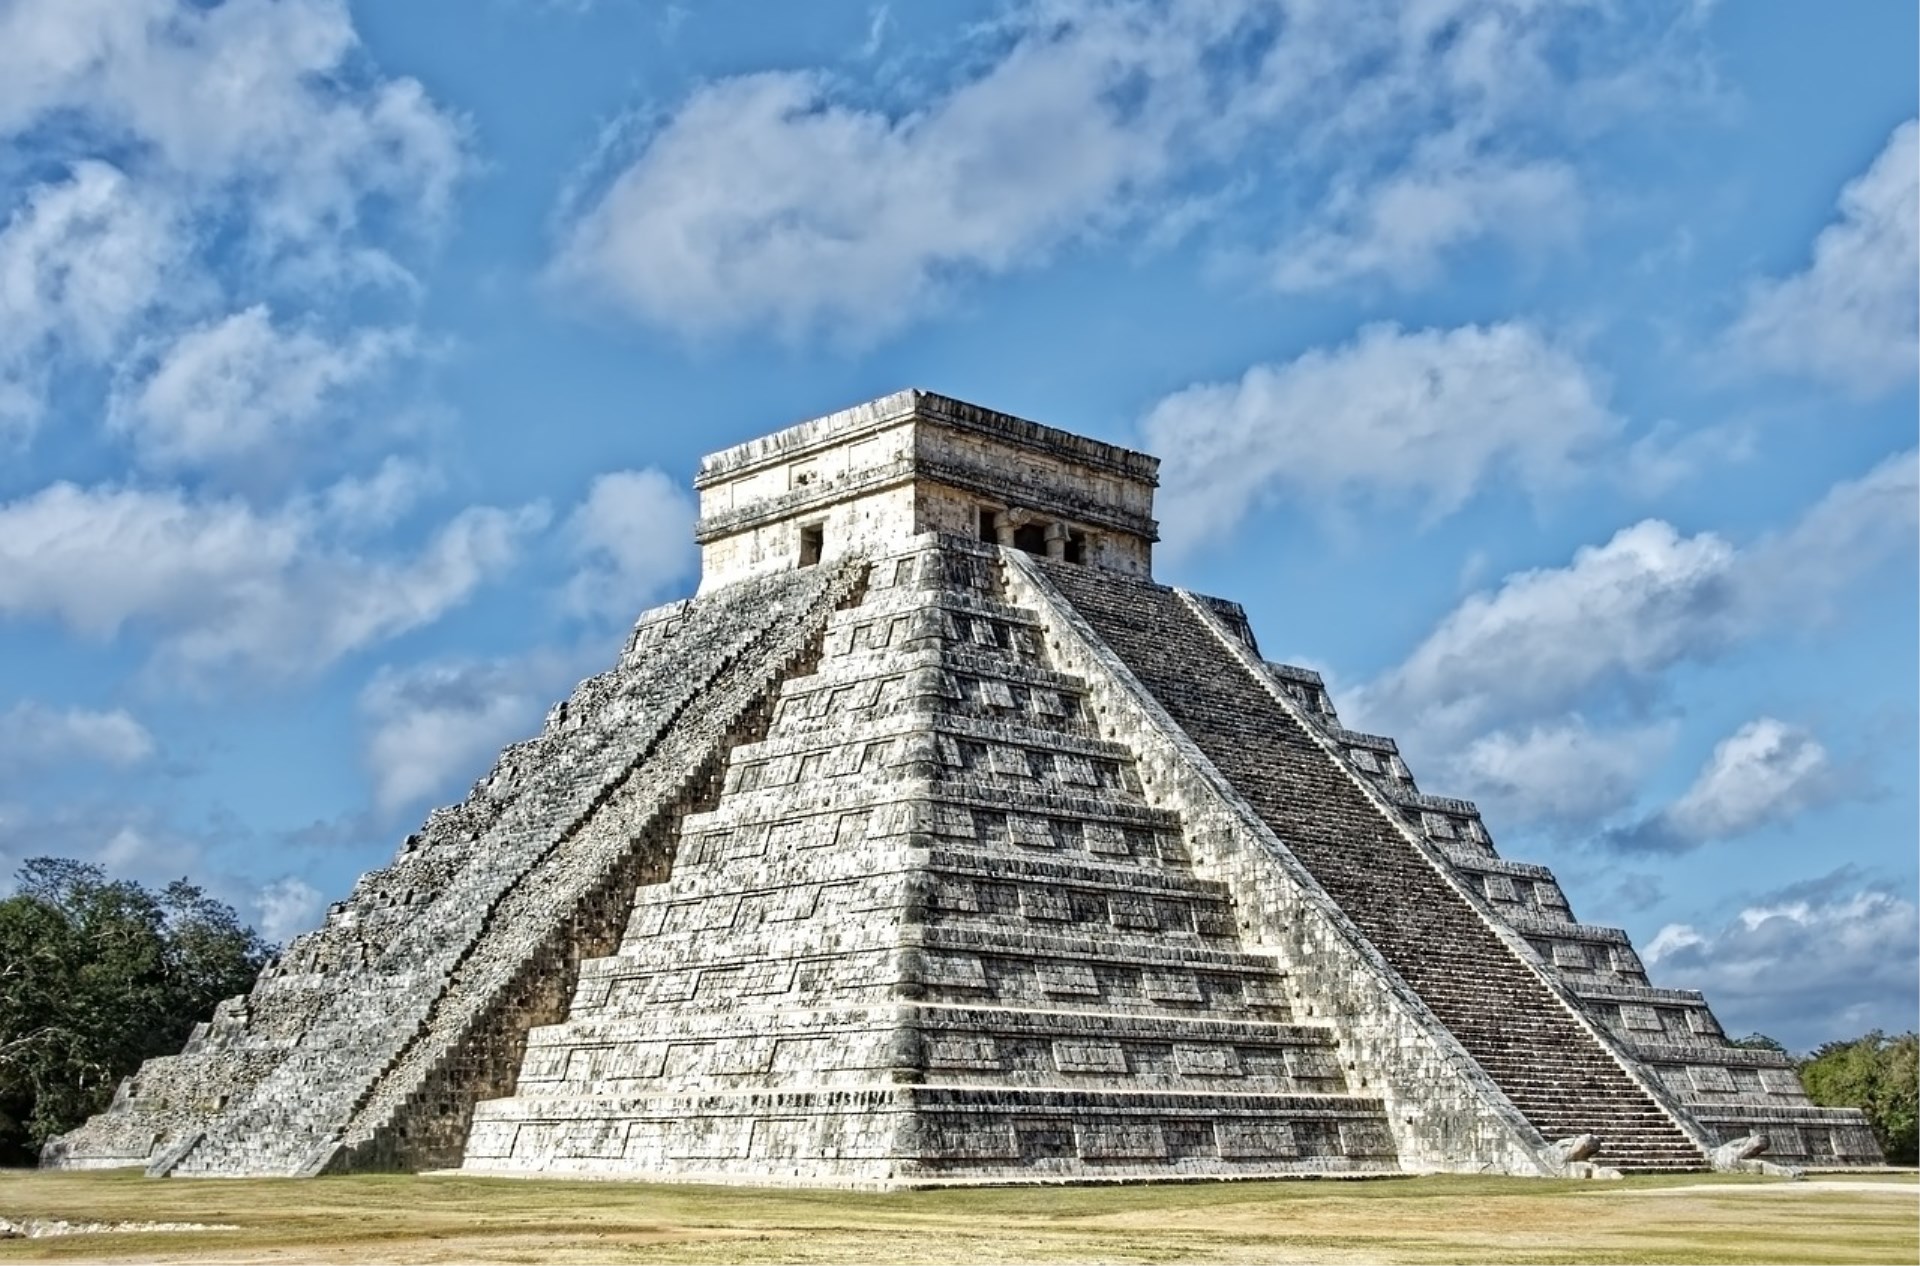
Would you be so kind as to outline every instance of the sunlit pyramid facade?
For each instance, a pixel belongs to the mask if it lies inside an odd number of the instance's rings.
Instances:
[[[697,596],[644,614],[614,668],[583,683],[455,806],[443,809],[196,1033],[182,1054],[143,1065],[106,1112],[47,1148],[50,1166],[138,1166],[169,1175],[294,1175],[400,1169],[865,1186],[1456,1171],[1544,1175],[1878,1162],[1861,1114],[1811,1106],[1784,1055],[1731,1047],[1701,994],[1651,985],[1624,932],[1578,922],[1551,871],[1499,857],[1473,804],[1420,792],[1391,739],[1345,730],[1314,673],[1264,661],[1240,607],[1153,582],[1155,459],[924,392],[909,390],[709,456],[699,475],[703,575]]]

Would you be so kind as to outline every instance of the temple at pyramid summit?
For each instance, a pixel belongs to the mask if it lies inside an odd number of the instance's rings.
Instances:
[[[1392,739],[1344,729],[1315,673],[1265,660],[1240,606],[1154,582],[1156,458],[929,393],[908,390],[708,456],[697,478],[703,575],[696,595],[642,614],[614,665],[554,706],[537,736],[507,748],[461,804],[441,809],[264,970],[250,994],[223,1002],[177,1055],[146,1062],[106,1110],[45,1149],[49,1167],[142,1166],[152,1175],[286,1175],[405,1170],[851,1186],[1463,1172],[1535,1175],[1876,1164],[1882,1159],[1861,1113],[1811,1105],[1785,1055],[1730,1045],[1703,995],[1652,983],[1624,931],[1580,922],[1548,868],[1500,857],[1473,803],[1421,791]]]

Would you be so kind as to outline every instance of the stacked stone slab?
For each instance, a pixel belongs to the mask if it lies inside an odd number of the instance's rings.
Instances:
[[[265,971],[250,994],[221,1004],[180,1055],[147,1062],[99,1117],[47,1147],[49,1166],[145,1165],[153,1174],[282,1174],[401,1169],[868,1185],[1443,1171],[1546,1175],[1753,1165],[1752,1155],[1811,1165],[1880,1160],[1861,1114],[1811,1106],[1784,1056],[1731,1047],[1700,994],[1652,986],[1623,931],[1578,923],[1550,870],[1500,858],[1473,804],[1421,793],[1392,740],[1346,730],[1314,673],[1263,661],[1241,608],[1151,581],[1153,458],[927,393],[904,392],[717,453],[701,467],[700,593],[644,616],[615,669],[584,683],[456,806],[442,811]]]
[[[686,821],[671,880],[643,890],[618,954],[585,964],[566,1023],[534,1031],[514,1098],[479,1105],[464,1164],[477,1171],[888,1183],[1376,1172],[1395,1168],[1394,1147],[1377,1099],[1349,1094],[1328,1025],[1295,1023],[1274,960],[1242,948],[1224,890],[1193,875],[1179,819],[1144,802],[1128,749],[1101,738],[1077,680],[1050,667],[1031,615],[1000,600],[992,550],[935,543],[880,564],[862,605],[835,614],[818,671],[787,682],[767,738],[735,750],[718,805]]]

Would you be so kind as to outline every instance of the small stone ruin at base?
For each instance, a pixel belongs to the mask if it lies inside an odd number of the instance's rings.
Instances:
[[[1500,857],[1473,803],[1422,792],[1391,739],[1344,729],[1315,673],[1264,660],[1240,606],[1153,582],[1155,458],[928,393],[909,390],[709,456],[698,477],[703,575],[697,595],[644,614],[614,668],[583,683],[456,805],[441,810],[264,971],[250,994],[222,1003],[179,1055],[148,1061],[108,1109],[45,1149],[48,1167],[143,1166],[151,1175],[261,1176],[409,1170],[854,1186],[1457,1172],[1548,1176],[1881,1162],[1862,1114],[1811,1105],[1786,1056],[1731,1046],[1701,993],[1653,985],[1623,930],[1579,922],[1549,869]]]

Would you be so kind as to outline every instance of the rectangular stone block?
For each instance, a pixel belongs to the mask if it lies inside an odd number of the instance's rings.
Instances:
[[[1220,1154],[1223,1158],[1246,1159],[1283,1159],[1298,1156],[1299,1149],[1292,1125],[1282,1122],[1225,1119],[1214,1121],[1214,1128]]]
[[[1243,1075],[1241,1060],[1235,1048],[1224,1045],[1203,1045],[1180,1044],[1173,1047],[1173,1063],[1181,1074],[1192,1076],[1223,1076],[1238,1077]]]
[[[1036,964],[1035,973],[1042,992],[1058,996],[1081,995],[1096,995],[1100,991],[1093,967],[1084,963],[1043,960]]]
[[[1077,1145],[1080,1156],[1092,1160],[1144,1160],[1165,1158],[1167,1147],[1158,1122],[1109,1121],[1081,1123],[1076,1128]]]
[[[1055,1068],[1064,1073],[1095,1073],[1122,1075],[1128,1070],[1124,1049],[1117,1043],[1057,1040],[1052,1044]]]

